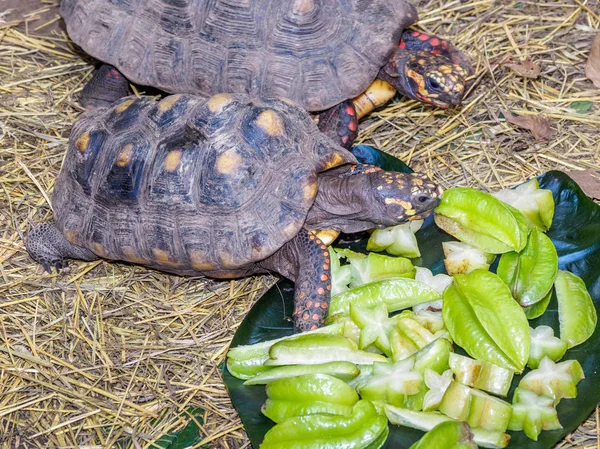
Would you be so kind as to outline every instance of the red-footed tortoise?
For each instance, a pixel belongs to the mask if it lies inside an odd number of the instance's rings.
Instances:
[[[245,94],[222,94],[206,99],[182,93],[157,102],[147,98],[126,97],[109,108],[101,108],[84,113],[73,127],[67,154],[52,195],[55,222],[35,227],[26,238],[27,251],[48,271],[62,268],[68,258],[87,260],[102,258],[132,262],[175,274],[230,278],[274,271],[296,282],[294,325],[298,332],[323,324],[330,297],[330,262],[327,248],[314,231],[325,228],[348,233],[389,226],[428,215],[439,202],[440,189],[422,175],[383,171],[373,166],[356,165],[356,157],[320,132],[305,110],[285,100],[256,100]]]
[[[318,119],[321,130],[348,149],[356,136],[358,119],[389,100],[398,91],[405,96],[441,107],[460,104],[465,90],[465,78],[473,73],[467,57],[446,40],[414,31],[405,31],[417,18],[416,9],[406,0],[144,0],[63,0],[60,11],[66,23],[69,36],[86,52],[105,63],[83,90],[81,102],[87,108],[105,106],[128,94],[128,81],[174,93],[189,93],[206,97],[222,92],[245,93],[264,98],[287,97],[309,111],[321,112],[336,106]]]

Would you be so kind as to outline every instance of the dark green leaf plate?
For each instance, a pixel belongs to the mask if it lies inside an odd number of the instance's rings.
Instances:
[[[547,234],[555,244],[559,255],[559,267],[577,274],[583,279],[598,309],[600,304],[600,207],[587,197],[573,180],[562,172],[551,171],[538,178],[541,187],[552,190],[556,205],[553,225]],[[512,437],[508,448],[548,449],[552,447],[587,418],[600,400],[600,332],[597,330],[587,342],[568,351],[564,359],[578,359],[587,377],[578,384],[578,398],[561,400],[557,408],[563,430],[543,431],[536,442],[528,439],[523,432],[510,432]],[[278,338],[292,333],[292,325],[289,318],[293,309],[293,284],[286,280],[281,280],[260,298],[241,324],[232,341],[232,347]],[[239,414],[254,448],[258,448],[265,434],[274,424],[260,413],[260,409],[266,398],[264,385],[245,386],[224,368],[224,379],[232,401]],[[443,255],[441,242],[453,239],[437,228],[430,216],[417,235],[422,258],[413,260],[415,265],[429,267],[434,273],[443,272]],[[357,146],[352,150],[361,162],[378,165],[385,169],[408,172],[409,168],[398,159],[367,146]],[[390,424],[389,438],[383,447],[397,449],[408,448],[424,434],[419,431]],[[554,296],[545,314],[530,323],[533,328],[542,324],[550,325],[558,336],[558,316],[556,299]],[[360,250],[366,247],[366,238],[336,244],[334,246],[348,246]],[[520,379],[518,375],[513,382],[513,389]]]

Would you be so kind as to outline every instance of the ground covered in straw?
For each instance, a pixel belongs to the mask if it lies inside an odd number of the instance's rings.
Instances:
[[[219,369],[236,328],[257,298],[276,280],[272,277],[256,277],[234,282],[217,282],[166,275],[140,267],[108,262],[73,263],[59,274],[47,274],[31,261],[24,249],[23,236],[33,224],[50,220],[52,213],[48,198],[61,165],[71,125],[81,111],[76,102],[79,90],[92,73],[91,61],[73,47],[56,21],[56,4],[29,0],[29,16],[0,10],[0,447],[5,448],[105,447],[152,448],[160,435],[178,430],[191,419],[190,411],[200,408],[204,411],[196,415],[201,439],[197,446],[232,448],[249,446],[244,430],[224,388]],[[600,26],[597,0],[496,1],[492,0],[457,1],[425,0],[416,2],[422,14],[418,29],[446,36],[471,54],[477,71],[472,89],[462,109],[441,111],[399,98],[361,124],[361,142],[378,146],[428,174],[445,187],[466,185],[487,190],[509,187],[554,168],[571,172],[581,180],[592,181],[600,176],[599,92],[584,76],[584,65],[593,36]],[[547,117],[554,134],[547,140],[536,140],[531,133],[505,121],[506,111],[521,115],[539,115]],[[559,446],[564,447],[598,447],[597,422],[595,414]],[[538,78],[526,78],[508,66],[527,59],[541,66]],[[585,182],[590,196],[600,196],[593,182]]]

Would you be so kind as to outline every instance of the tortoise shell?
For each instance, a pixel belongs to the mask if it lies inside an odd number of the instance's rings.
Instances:
[[[156,87],[170,93],[189,93],[206,96],[222,92],[243,92],[263,97],[288,97],[309,111],[323,110],[361,93],[365,90],[397,47],[403,29],[417,20],[416,9],[406,0],[296,0],[292,2],[275,0],[63,0],[60,9],[71,38],[88,53],[101,61],[116,66],[131,82]]]
[[[220,94],[209,99],[183,94],[167,97],[159,102],[144,98],[127,97],[108,108],[87,112],[74,124],[67,153],[52,198],[57,227],[72,244],[88,248],[101,257],[138,263],[178,274],[205,274],[215,277],[250,274],[254,263],[269,256],[297,234],[304,222],[317,193],[317,172],[356,161],[353,155],[323,135],[303,109],[284,100],[258,100],[243,94]]]

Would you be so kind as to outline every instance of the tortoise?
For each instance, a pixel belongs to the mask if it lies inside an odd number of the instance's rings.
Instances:
[[[287,97],[307,110],[319,113],[319,128],[348,149],[356,136],[358,119],[393,97],[397,91],[410,98],[442,107],[460,104],[465,90],[465,78],[474,73],[468,58],[450,43],[438,37],[404,29],[417,19],[417,9],[406,0],[297,0],[291,1],[263,0],[62,0],[60,10],[70,36],[84,51],[106,64],[100,68],[82,92],[81,104],[88,108],[105,106],[128,94],[128,81],[157,88],[168,93],[190,93],[206,97],[222,92],[247,93],[262,97]]]
[[[158,101],[148,98],[127,97],[108,107],[85,112],[72,127],[67,153],[51,198],[56,221],[34,227],[24,240],[29,254],[47,270],[63,268],[67,258],[89,260],[101,258],[125,261],[176,274],[227,279],[274,271],[296,282],[293,321],[297,332],[322,325],[331,294],[329,250],[317,234],[319,229],[353,232],[389,226],[428,215],[439,202],[441,190],[424,175],[384,171],[374,166],[358,164],[354,155],[321,133],[306,111],[287,100],[259,99],[243,94],[219,94],[208,99],[181,93]]]

